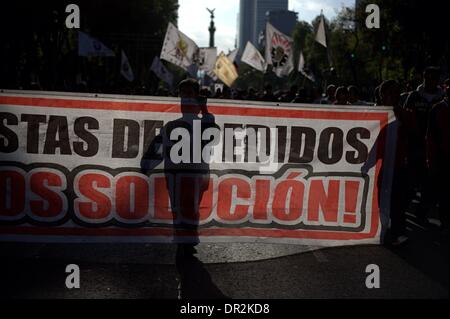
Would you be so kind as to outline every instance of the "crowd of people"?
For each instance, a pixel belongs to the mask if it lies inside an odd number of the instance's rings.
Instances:
[[[293,85],[287,90],[280,90],[274,91],[271,84],[266,84],[263,90],[259,91],[252,87],[246,90],[238,88],[236,89],[229,89],[227,86],[222,89],[218,89],[212,95],[209,89],[205,88],[201,89],[201,95],[215,99],[225,99],[244,100],[268,102],[293,103],[331,104],[342,105],[373,105],[375,104],[361,100],[358,88],[352,85],[348,87],[342,86],[338,87],[332,84],[328,85],[325,96],[321,87],[316,87],[309,89]]]
[[[263,91],[259,92],[252,88],[245,90],[218,89],[212,96],[207,88],[201,91],[202,95],[217,99],[231,99],[286,103],[308,103],[340,106],[344,105],[381,106],[392,106],[398,122],[396,152],[391,197],[391,219],[388,238],[391,244],[398,245],[408,240],[406,229],[406,214],[411,212],[410,206],[412,202],[419,202],[415,210],[416,220],[423,228],[430,227],[429,214],[436,207],[439,213],[440,227],[444,233],[448,232],[448,135],[448,95],[449,79],[440,82],[441,74],[440,69],[433,67],[427,67],[423,73],[423,80],[415,89],[411,84],[403,85],[395,80],[386,80],[373,90],[373,102],[361,100],[357,86],[337,86],[332,84],[327,86],[325,94],[318,88],[310,90],[294,85],[287,91],[273,92],[271,84],[266,84]]]
[[[213,94],[210,89],[205,87],[201,89],[200,94],[205,97],[215,99],[242,100],[268,102],[291,103],[333,104],[373,105],[374,104],[360,100],[357,86],[342,87],[338,87],[332,84],[327,87],[325,97],[323,91],[320,87],[315,87],[311,89],[307,89],[293,84],[288,90],[280,90],[274,91],[271,84],[266,84],[263,89],[259,91],[251,86],[248,89],[236,88],[231,89],[227,87],[218,88]],[[153,94],[157,96],[177,96],[176,91],[173,95],[168,89],[160,88]]]
[[[397,143],[391,198],[391,236],[393,244],[401,244],[407,240],[406,231],[406,214],[413,199],[417,199],[419,203],[415,211],[417,221],[426,228],[430,225],[428,215],[433,208],[438,208],[439,213],[440,227],[444,232],[448,232],[448,135],[448,97],[449,79],[439,84],[440,74],[439,68],[429,67],[423,72],[423,82],[414,90],[407,92],[402,92],[399,83],[393,80],[384,81],[376,90],[376,105],[392,106],[398,122]]]

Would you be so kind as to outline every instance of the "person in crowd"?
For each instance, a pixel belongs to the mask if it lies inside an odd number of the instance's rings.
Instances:
[[[348,92],[348,100],[349,104],[354,105],[367,106],[371,105],[370,103],[360,100],[360,96],[359,91],[357,87],[353,85],[352,85],[347,88]]]
[[[210,92],[209,88],[205,87],[200,90],[200,95],[208,98],[211,97],[211,90]]]
[[[302,88],[298,89],[297,95],[295,97],[291,102],[292,103],[307,103],[309,102],[307,90],[305,88],[301,87]]]
[[[327,96],[323,99],[322,98],[321,104],[327,104],[331,105],[335,103],[336,99],[335,98],[336,90],[336,86],[332,84],[327,87],[326,92]]]
[[[289,91],[283,94],[279,100],[281,102],[289,103],[293,101],[296,97],[299,89],[297,85],[292,85],[289,90]]]
[[[349,98],[349,94],[347,88],[343,86],[341,86],[336,90],[335,99],[334,105],[349,105],[348,98]]]
[[[222,92],[222,99],[231,99],[231,91],[229,87],[225,86],[224,85]]]
[[[380,86],[377,86],[374,91],[374,94],[375,106],[381,106],[382,104],[380,93]]]
[[[415,122],[414,113],[409,110],[405,109],[400,106],[400,86],[397,81],[391,80],[387,80],[380,85],[380,92],[381,104],[384,106],[392,106],[396,117],[398,121],[397,138],[391,196],[390,214],[391,220],[391,244],[396,245],[404,243],[408,238],[406,235],[406,214],[413,192],[410,181],[411,173],[408,164],[408,151],[410,144],[415,142],[410,139],[410,132],[414,130]]]
[[[252,101],[256,101],[257,99],[257,92],[253,87],[249,87],[247,91],[247,94],[246,99]]]
[[[416,90],[410,93],[405,103],[404,107],[409,110],[415,112],[417,120],[417,129],[414,137],[416,144],[411,155],[411,162],[417,174],[416,187],[421,199],[420,204],[416,212],[419,221],[424,225],[428,225],[427,215],[429,207],[429,200],[432,194],[426,193],[431,189],[428,186],[430,183],[426,160],[426,135],[428,127],[430,111],[435,104],[441,102],[444,98],[444,92],[438,84],[439,83],[440,69],[433,67],[427,67],[423,73],[423,83],[418,86]]]
[[[233,95],[233,99],[238,100],[244,100],[245,96],[245,91],[241,89],[240,90],[239,88],[235,90]]]
[[[261,101],[266,102],[276,102],[277,100],[274,94],[273,93],[273,89],[271,84],[266,84],[264,87],[264,93],[262,97],[261,96]]]
[[[277,102],[281,101],[282,95],[283,95],[288,92],[284,92],[283,90],[277,90],[274,92],[275,102]]]
[[[314,87],[312,90],[311,103],[316,104],[321,104],[322,96],[323,91],[322,88],[318,87]]]
[[[219,88],[217,88],[213,97],[214,99],[218,99],[222,98],[222,90]]]
[[[449,163],[449,122],[448,92],[449,94],[448,79],[447,83],[443,85],[446,89],[446,95],[443,101],[434,105],[430,112],[429,121],[426,136],[427,162],[427,166],[429,173],[429,193],[429,204],[437,204],[439,207],[439,216],[442,230],[448,231],[449,197],[448,175],[449,171],[448,167]]]
[[[400,100],[400,104],[403,108],[404,107],[407,99],[413,90],[412,83],[411,81],[408,81],[405,86],[405,91],[401,93]]]

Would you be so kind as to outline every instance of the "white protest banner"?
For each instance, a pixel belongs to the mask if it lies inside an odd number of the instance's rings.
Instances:
[[[181,114],[180,99],[168,98],[11,91],[0,94],[0,241],[73,242],[172,242],[177,241],[286,243],[327,246],[379,243],[382,230],[386,223],[391,169],[391,157],[395,152],[395,116],[390,108],[356,106],[331,107],[316,105],[282,104],[276,107],[270,103],[213,100],[207,102],[208,110],[203,116]]]

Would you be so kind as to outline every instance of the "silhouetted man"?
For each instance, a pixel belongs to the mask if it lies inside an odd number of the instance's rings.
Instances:
[[[210,127],[215,126],[214,116],[208,112],[205,98],[199,96],[199,84],[193,79],[186,79],[179,83],[179,94],[181,98],[181,118],[168,122],[161,130],[159,135],[155,137],[143,158],[141,165],[144,172],[150,171],[164,161],[164,172],[166,179],[166,185],[170,200],[170,204],[174,219],[173,223],[175,240],[190,243],[181,243],[178,247],[178,253],[183,255],[196,253],[194,247],[198,242],[197,228],[198,228],[200,205],[204,192],[208,189],[210,179],[209,174],[209,163],[201,156],[203,147],[208,141],[200,141],[201,149],[194,149],[194,126],[200,126],[201,132]],[[200,155],[200,161],[194,160],[194,152],[197,152],[196,156]],[[184,141],[184,147],[178,146]]]
[[[445,95],[443,90],[438,85],[440,72],[438,68],[432,67],[427,67],[423,74],[423,83],[418,86],[417,90],[410,93],[405,103],[405,108],[411,110],[416,114],[417,122],[417,129],[414,136],[412,137],[415,141],[414,151],[411,155],[411,160],[417,172],[416,188],[420,191],[422,198],[420,206],[417,210],[418,217],[421,222],[426,225],[428,221],[426,217],[428,207],[425,199],[429,197],[427,186],[429,182],[428,170],[426,163],[426,135],[428,128],[429,117],[431,109],[434,105],[442,101]]]
[[[427,152],[427,165],[429,172],[429,182],[428,186],[430,191],[426,193],[429,197],[424,199],[426,206],[438,203],[439,207],[439,215],[441,223],[441,228],[448,231],[449,185],[448,181],[449,163],[449,127],[448,118],[449,114],[448,97],[449,88],[446,86],[446,98],[441,102],[433,106],[430,113],[428,129],[426,138]]]
[[[335,95],[335,100],[334,104],[337,105],[349,105],[348,100],[348,96],[349,96],[347,88],[342,86],[337,89]]]

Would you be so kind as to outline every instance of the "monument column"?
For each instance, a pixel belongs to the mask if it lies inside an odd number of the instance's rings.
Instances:
[[[216,30],[214,22],[214,13],[215,9],[210,10],[210,9],[207,8],[208,12],[212,15],[210,16],[211,20],[210,25],[208,31],[209,29],[210,37],[209,42],[209,46],[210,48],[214,48],[215,46],[214,35]]]

